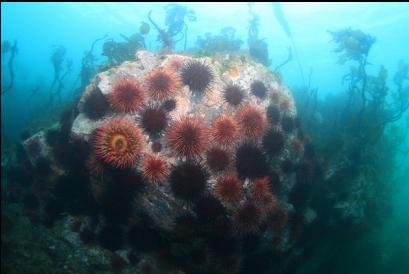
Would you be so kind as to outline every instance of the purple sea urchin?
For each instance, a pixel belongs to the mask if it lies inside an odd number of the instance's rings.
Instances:
[[[244,98],[245,92],[240,86],[231,84],[229,85],[227,85],[224,90],[224,98],[226,102],[233,106],[237,106],[242,102]]]
[[[89,119],[96,120],[102,118],[109,109],[109,105],[108,101],[98,88],[94,88],[90,93],[86,99],[83,105],[83,110],[85,114]]]
[[[181,72],[181,76],[183,84],[188,86],[193,93],[202,94],[208,89],[214,78],[214,75],[209,66],[208,66],[201,62],[197,61],[189,61],[182,67]]]
[[[261,99],[263,99],[266,97],[267,93],[267,89],[262,81],[257,80],[253,82],[252,83],[250,87],[251,93]]]
[[[169,181],[173,194],[178,198],[189,201],[195,200],[201,196],[205,189],[207,184],[207,172],[199,164],[192,162],[188,161],[180,164],[173,169],[171,173]]]
[[[285,141],[284,136],[280,130],[276,129],[269,129],[263,138],[262,142],[264,150],[271,156],[275,156],[281,152],[284,147],[285,143]]]
[[[149,134],[157,134],[161,132],[166,128],[167,124],[167,117],[165,112],[159,108],[153,107],[148,107],[148,108],[144,110],[141,116],[141,124],[143,129]]]
[[[228,152],[222,149],[213,147],[207,151],[206,157],[207,165],[209,166],[210,170],[218,172],[221,171],[225,170],[229,164],[230,160],[230,158]]]

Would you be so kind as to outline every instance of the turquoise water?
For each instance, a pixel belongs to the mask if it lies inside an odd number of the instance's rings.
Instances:
[[[16,126],[18,132],[23,128],[29,116],[28,108],[24,108],[16,115],[12,110],[22,104],[26,89],[41,83],[48,84],[52,78],[52,66],[48,59],[52,52],[52,45],[64,45],[67,50],[67,58],[73,59],[73,71],[67,80],[67,85],[72,83],[79,72],[81,59],[84,51],[89,50],[91,44],[94,40],[107,34],[112,38],[120,40],[120,34],[130,35],[138,30],[141,21],[147,21],[147,12],[154,10],[154,18],[160,22],[164,15],[164,7],[167,3],[142,3],[138,4],[122,3],[103,3],[99,4],[87,3],[43,3],[39,4],[19,3],[14,4],[4,3],[2,7],[2,40],[19,40],[19,54],[16,60],[16,77],[25,78],[24,83],[20,82],[14,98],[4,97],[3,102],[4,126]],[[374,3],[370,4],[364,3],[347,4],[339,3],[296,4],[286,3],[282,5],[294,39],[306,79],[312,70],[311,80],[320,90],[321,95],[342,90],[342,84],[339,75],[343,75],[349,66],[335,66],[333,48],[328,30],[335,30],[347,27],[358,28],[375,36],[378,40],[371,52],[371,62],[381,64],[391,71],[395,69],[398,61],[406,56],[409,39],[406,32],[409,21],[409,12],[406,3]],[[188,6],[196,11],[198,20],[189,25],[188,46],[194,46],[198,35],[202,35],[207,32],[218,33],[224,27],[231,26],[235,28],[239,37],[246,40],[249,17],[247,3],[231,3],[209,4],[192,3]],[[274,67],[286,59],[290,41],[274,16],[272,4],[268,3],[259,3],[253,7],[261,20],[259,37],[266,38]],[[292,62],[281,70],[288,85],[299,85],[301,77],[297,62]],[[150,50],[156,50],[160,47],[156,42],[157,33],[153,31],[146,38]],[[102,45],[98,43],[94,53],[100,53]],[[181,42],[176,49],[181,49]],[[374,66],[368,69],[378,69]]]
[[[239,51],[248,54],[249,21],[258,15],[257,38],[266,43],[269,57],[268,69],[279,74],[284,82],[294,94],[298,115],[304,126],[304,131],[315,141],[316,157],[321,167],[334,165],[347,157],[354,164],[351,147],[365,147],[365,151],[355,167],[374,189],[364,190],[376,195],[361,195],[356,198],[367,206],[372,205],[374,218],[367,217],[360,221],[359,233],[355,232],[356,242],[351,235],[344,235],[346,244],[329,240],[348,223],[335,223],[337,228],[330,227],[322,238],[324,243],[319,243],[315,226],[308,231],[308,237],[317,237],[316,246],[306,240],[300,246],[309,256],[288,261],[298,267],[279,266],[283,273],[407,273],[409,253],[408,224],[409,198],[409,111],[409,75],[407,67],[399,89],[395,77],[399,63],[409,65],[409,4],[402,3],[254,3],[250,6],[246,3],[183,3],[197,19],[184,17],[184,22],[188,25],[185,45],[185,35],[170,51],[195,56],[217,56],[217,50],[204,52],[197,40],[207,33],[219,34],[223,28],[234,27],[236,39],[243,40]],[[103,45],[110,39],[116,42],[127,42],[124,38],[141,32],[141,23],[148,23],[150,30],[142,35],[147,50],[158,53],[164,52],[157,30],[148,18],[150,10],[153,20],[165,30],[166,6],[170,3],[1,3],[2,78],[1,113],[2,171],[7,169],[12,161],[8,159],[20,142],[20,135],[28,131],[29,136],[58,122],[60,114],[66,107],[72,105],[85,90],[81,86],[82,60],[95,40],[100,38],[93,49],[93,71],[90,80],[100,71],[112,66],[103,51]],[[359,94],[348,97],[353,80],[345,76],[352,67],[358,67],[362,59],[347,58],[343,64],[338,63],[341,52],[334,51],[338,46],[330,32],[348,29],[357,30],[376,38],[368,51],[363,76],[368,83],[366,116],[358,122]],[[51,101],[50,92],[55,73],[51,57],[58,46],[64,46],[65,52],[61,75],[65,73],[59,95]],[[2,94],[10,81],[9,63],[11,51],[5,51],[6,41],[18,44],[12,67],[14,75],[13,87]],[[324,181],[314,191],[313,205],[325,207],[318,193],[327,187]],[[252,272],[242,266],[241,273],[270,273],[267,266],[263,270]],[[350,174],[346,171],[334,179],[343,183]],[[305,107],[308,100],[318,100],[315,108]],[[352,188],[342,185],[345,196],[352,195]],[[403,112],[393,122],[392,117],[400,106]],[[298,253],[292,249],[288,254],[283,252],[277,261],[283,262],[283,256]],[[293,59],[276,69],[287,59],[290,46]],[[356,108],[344,108],[348,98]],[[323,255],[338,247],[332,257]],[[382,66],[385,70],[386,78],[379,73]],[[343,200],[338,192],[333,198]],[[70,69],[66,67],[68,61],[73,63]],[[18,273],[8,266],[9,273]],[[224,51],[221,55],[236,54]],[[375,254],[367,254],[371,247]],[[386,94],[377,93],[381,88]],[[359,81],[356,93],[362,85]],[[205,269],[196,273],[206,273]]]

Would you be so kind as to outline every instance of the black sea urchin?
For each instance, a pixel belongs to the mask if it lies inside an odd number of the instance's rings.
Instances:
[[[219,200],[214,197],[210,195],[209,196],[205,196],[201,198],[196,202],[195,207],[195,212],[197,213],[198,217],[204,220],[209,221],[213,220],[224,213],[224,209],[223,205],[219,202]]]
[[[252,94],[260,98],[260,99],[264,99],[265,98],[267,93],[267,89],[262,81],[256,80],[251,84],[250,89]]]
[[[85,100],[84,104],[83,105],[83,111],[86,116],[90,119],[95,120],[97,120],[103,117],[108,110],[109,108],[109,103],[108,101],[98,88],[95,89],[91,91],[91,92]]]
[[[239,147],[236,153],[236,169],[238,174],[243,177],[254,178],[266,176],[268,173],[268,165],[265,156],[260,148],[258,148],[255,144],[251,143],[245,143]]]
[[[290,133],[294,130],[295,125],[294,120],[293,118],[288,116],[284,116],[282,119],[281,124],[282,128],[285,132]]]
[[[213,81],[214,77],[213,73],[209,67],[203,63],[196,61],[191,61],[184,65],[181,72],[181,76],[183,84],[189,86],[190,90],[194,93],[203,94]]]
[[[206,187],[207,181],[207,172],[198,164],[188,161],[189,162],[184,162],[174,168],[171,173],[169,181],[174,195],[178,198],[189,201],[199,198],[204,191]]]
[[[284,147],[285,139],[284,141],[284,136],[280,130],[275,129],[271,129],[267,131],[267,132],[264,136],[262,141],[263,147],[267,153],[271,156],[274,156],[281,152]]]
[[[207,163],[209,167],[212,171],[221,171],[225,169],[228,165],[230,161],[228,152],[222,149],[218,148],[211,148],[207,153],[206,155],[207,159]]]
[[[104,227],[101,230],[98,235],[98,242],[99,242],[101,246],[112,251],[114,251],[118,249],[123,245],[124,241],[123,235],[123,231],[120,226],[108,224]]]
[[[237,106],[242,102],[244,98],[245,92],[240,86],[231,84],[225,87],[224,94],[224,98],[226,102],[233,106]]]
[[[170,100],[166,100],[162,105],[163,109],[168,112],[169,112],[173,111],[176,107],[176,101],[173,99],[168,99]]]
[[[267,109],[267,115],[268,119],[271,124],[275,125],[279,122],[280,118],[280,111],[278,107],[279,106],[274,105],[270,105]]]
[[[157,134],[163,131],[167,125],[167,117],[165,112],[159,108],[153,107],[149,107],[143,111],[142,116],[141,123],[144,130],[149,134]]]

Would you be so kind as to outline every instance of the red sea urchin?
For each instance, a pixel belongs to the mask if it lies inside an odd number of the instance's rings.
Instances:
[[[201,62],[197,61],[189,61],[182,67],[181,72],[181,76],[183,84],[188,86],[193,93],[202,94],[208,89],[214,78],[214,75],[210,67]]]
[[[244,189],[242,181],[235,175],[231,174],[222,177],[218,179],[214,188],[215,195],[224,203],[230,204],[237,203],[242,199],[244,193]]]
[[[238,126],[235,120],[230,117],[226,115],[224,115],[217,117],[213,122],[211,132],[213,140],[217,142],[218,144],[227,146],[232,144],[237,138],[239,133],[238,128]]]
[[[177,57],[173,57],[172,59],[168,60],[167,64],[167,68],[168,68],[175,72],[179,72],[183,65],[183,63],[182,59]]]
[[[104,124],[94,132],[94,141],[95,155],[105,163],[116,168],[124,169],[132,166],[138,161],[143,145],[143,136],[140,129],[132,122],[126,119],[112,119]]]
[[[209,143],[209,135],[208,130],[205,125],[203,121],[197,118],[193,117],[185,117],[175,122],[170,128],[167,135],[168,144],[172,150],[180,156],[189,157],[193,157],[198,155],[205,151]]]
[[[176,92],[180,85],[177,75],[167,70],[162,69],[158,69],[151,72],[148,77],[147,80],[148,91],[151,97],[157,100],[163,100],[173,96]]]
[[[145,94],[138,81],[130,77],[126,77],[119,80],[115,83],[113,87],[113,91],[110,96],[109,101],[111,106],[115,111],[120,112],[134,112],[139,110],[143,106]]]
[[[157,155],[147,155],[144,160],[143,162],[142,169],[142,174],[149,182],[154,183],[158,183],[163,181],[167,178],[170,173],[170,167],[168,163],[161,157]]]
[[[270,181],[268,177],[261,177],[263,178],[258,178],[253,181],[251,189],[252,196],[256,199],[261,199],[269,195],[271,195],[271,192]]]
[[[236,114],[236,118],[241,129],[244,135],[249,138],[256,139],[262,137],[268,125],[266,114],[264,110],[256,106],[248,104],[241,107]]]

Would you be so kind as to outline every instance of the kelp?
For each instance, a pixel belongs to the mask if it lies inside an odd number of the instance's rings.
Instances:
[[[10,91],[11,91],[14,85],[14,80],[15,76],[13,67],[13,63],[16,55],[18,51],[17,48],[17,43],[16,39],[12,45],[10,41],[4,41],[1,46],[1,57],[2,57],[8,53],[10,53],[9,56],[8,63],[7,61],[8,66],[7,66],[9,73],[10,77],[9,82],[4,88],[2,86],[1,95],[5,94]],[[2,74],[2,78],[3,80],[3,76]]]
[[[183,49],[186,50],[187,44],[187,36],[188,26],[186,20],[189,22],[195,22],[197,19],[196,13],[193,9],[189,9],[186,5],[182,5],[174,3],[172,3],[165,6],[164,8],[166,12],[165,21],[165,28],[161,28],[152,17],[152,9],[148,14],[148,19],[150,22],[158,32],[157,41],[162,42],[162,49],[166,51],[172,51],[177,43],[184,40],[184,45]]]
[[[198,36],[196,43],[199,49],[199,52],[204,55],[208,55],[212,56],[215,53],[222,52],[229,53],[233,53],[239,50],[243,42],[241,39],[236,37],[236,29],[232,27],[226,27],[221,30],[219,34],[215,34],[208,32],[204,34],[204,37]]]
[[[343,77],[343,82],[348,85],[347,92],[350,98],[348,101],[347,108],[356,108],[356,103],[359,102],[357,117],[357,129],[364,129],[359,131],[364,137],[373,137],[383,131],[386,124],[395,122],[399,120],[409,107],[409,102],[408,65],[401,61],[398,66],[398,70],[393,79],[396,88],[387,86],[388,71],[381,65],[377,75],[369,75],[367,71],[369,53],[376,40],[376,38],[359,30],[354,30],[350,28],[346,28],[338,31],[329,31],[333,38],[333,40],[338,46],[333,51],[339,55],[338,63],[343,64],[347,62],[353,62],[354,65],[350,67],[350,71]],[[370,136],[365,135],[365,127],[371,131]]]
[[[259,35],[260,17],[253,12],[252,7],[253,3],[249,1],[248,6],[248,11],[251,17],[249,21],[248,32],[248,37],[247,42],[249,50],[250,55],[254,58],[254,60],[261,63],[266,66],[268,66],[271,64],[271,60],[269,57],[268,49],[268,45],[265,39],[261,39],[258,37]]]

